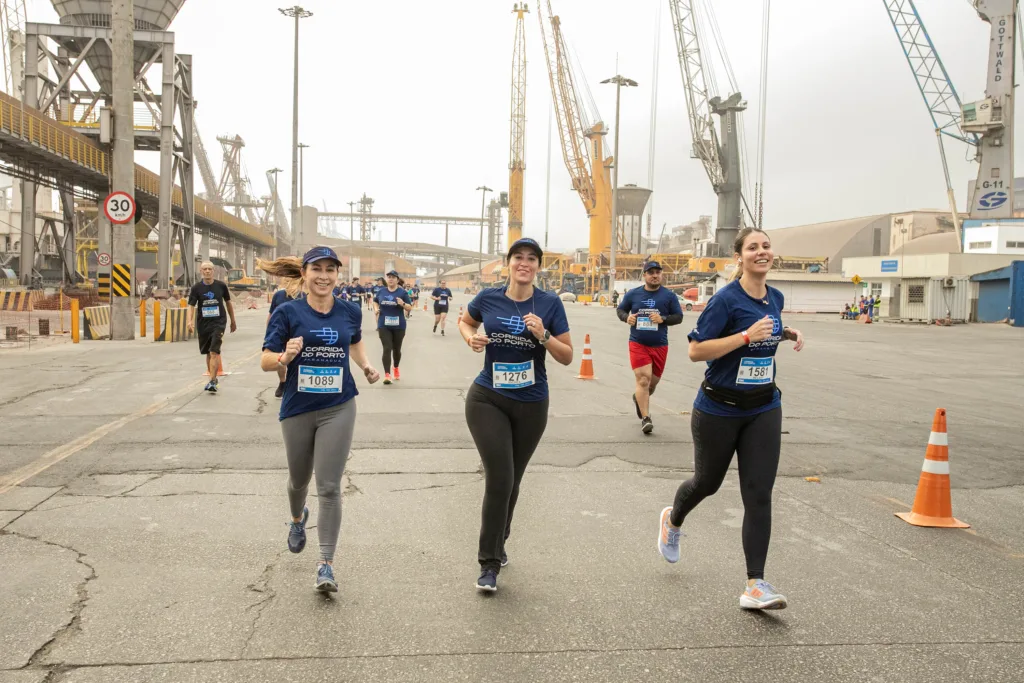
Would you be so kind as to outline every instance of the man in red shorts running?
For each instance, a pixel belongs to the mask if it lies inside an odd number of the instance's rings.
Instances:
[[[650,434],[654,427],[650,416],[649,401],[663,374],[668,352],[668,327],[682,323],[683,313],[678,298],[673,292],[661,286],[663,270],[657,261],[649,261],[644,268],[645,286],[632,289],[623,296],[617,308],[617,317],[631,327],[629,341],[630,361],[635,375],[636,385],[633,401],[644,434]]]

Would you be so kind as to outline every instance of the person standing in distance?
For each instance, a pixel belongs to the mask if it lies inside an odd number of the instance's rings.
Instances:
[[[201,281],[192,286],[188,299],[188,330],[191,335],[198,327],[198,339],[201,354],[207,357],[207,369],[210,379],[204,389],[212,394],[218,391],[218,377],[221,367],[221,347],[227,324],[227,318],[230,317],[230,330],[233,334],[237,329],[235,314],[227,285],[222,281],[214,280],[214,265],[210,262],[203,262],[200,266]]]
[[[272,295],[267,320],[268,327],[271,317],[277,308],[288,301],[294,300],[303,296],[303,281],[301,269],[302,263],[298,257],[287,256],[269,262],[258,260],[258,268],[278,278],[279,289]],[[280,367],[277,372],[279,381],[279,385],[275,391],[275,397],[281,400],[283,396],[287,374],[286,368]]]
[[[737,458],[740,490],[744,508],[742,543],[746,562],[747,586],[740,598],[741,609],[783,609],[788,605],[786,597],[763,579],[771,532],[771,498],[780,458],[782,417],[781,394],[776,385],[776,352],[781,341],[793,341],[797,352],[805,345],[801,331],[782,326],[783,294],[766,282],[774,257],[769,236],[758,229],[746,228],[740,231],[733,247],[737,264],[733,279],[710,299],[689,336],[689,359],[694,362],[707,362],[705,377],[694,403],[691,424],[694,446],[694,475],[678,488],[673,505],[662,510],[659,528],[658,550],[669,563],[679,561],[680,528],[686,516],[704,499],[718,491],[735,452]]]
[[[387,285],[378,291],[376,300],[377,322],[377,331],[383,347],[382,362],[385,370],[384,385],[392,384],[392,362],[394,366],[394,381],[401,380],[399,366],[402,355],[402,346],[407,328],[406,314],[412,307],[410,299],[396,271],[392,270],[386,274]]]
[[[280,419],[289,470],[288,491],[291,519],[287,546],[294,554],[304,550],[309,509],[305,506],[309,483],[315,472],[319,509],[317,526],[320,554],[314,586],[320,592],[336,592],[338,588],[333,571],[333,563],[341,522],[341,481],[351,446],[356,416],[355,397],[358,393],[350,368],[350,357],[371,385],[379,379],[379,374],[369,363],[361,335],[362,311],[358,304],[342,301],[332,296],[341,263],[334,251],[328,247],[314,247],[303,256],[301,268],[307,296],[279,307],[272,316],[263,345],[261,368],[268,373],[284,366],[287,372],[286,387],[280,411]]]
[[[682,323],[683,312],[676,295],[671,291],[661,286],[663,270],[658,262],[650,261],[645,265],[644,274],[645,286],[632,289],[625,293],[617,307],[617,314],[620,320],[630,325],[629,348],[630,361],[635,377],[634,406],[644,434],[650,434],[654,428],[649,409],[650,400],[664,372],[668,351],[668,327]]]
[[[373,311],[375,304],[377,295],[381,289],[386,286],[384,278],[377,278],[372,288],[371,289],[370,296],[367,303],[369,310]]]
[[[434,310],[435,320],[432,332],[436,333],[439,325],[441,330],[441,336],[446,335],[444,330],[450,302],[453,296],[451,291],[446,285],[445,281],[441,280],[436,288],[432,291],[431,296],[434,302]]]
[[[466,395],[466,420],[483,463],[485,483],[478,557],[481,573],[476,584],[478,591],[496,592],[499,570],[508,563],[505,544],[510,535],[512,517],[526,468],[545,431],[548,415],[548,385],[545,361],[548,352],[561,365],[572,363],[573,349],[564,305],[558,296],[535,287],[534,283],[543,255],[540,245],[532,239],[523,238],[514,242],[508,253],[509,285],[483,289],[469,304],[458,324],[464,341],[477,353],[485,352],[484,367]],[[479,331],[482,323],[486,334]]]

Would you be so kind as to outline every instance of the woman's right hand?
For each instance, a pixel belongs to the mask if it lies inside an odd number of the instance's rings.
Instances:
[[[766,316],[746,330],[751,342],[760,342],[769,338],[772,334],[774,327],[774,321],[768,316]]]
[[[488,338],[485,334],[475,333],[468,341],[469,346],[476,352],[481,353],[489,342]]]
[[[287,343],[286,348],[281,359],[282,364],[287,365],[299,355],[303,347],[303,338],[301,337],[291,338]]]

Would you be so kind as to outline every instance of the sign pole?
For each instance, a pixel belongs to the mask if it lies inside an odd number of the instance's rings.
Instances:
[[[112,57],[114,133],[112,155],[112,193],[104,207],[104,212],[113,224],[111,247],[111,299],[110,340],[130,340],[135,338],[135,323],[134,286],[132,280],[135,257],[135,234],[133,222],[135,185],[134,178],[134,9],[132,0],[111,0],[111,47]],[[131,212],[126,218],[123,213],[125,207]],[[171,97],[172,93],[164,92],[161,97]],[[169,230],[170,226],[161,226],[161,230]]]

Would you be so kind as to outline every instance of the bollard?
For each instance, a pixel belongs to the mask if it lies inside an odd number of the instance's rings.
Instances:
[[[160,337],[160,330],[161,326],[160,317],[160,302],[155,300],[154,305],[154,342]]]
[[[182,308],[186,308],[187,306],[187,300],[183,298],[179,300],[179,307]]]
[[[147,307],[146,300],[143,299],[140,303],[140,312],[139,316],[140,320],[140,337],[144,339],[147,335]]]
[[[76,344],[80,342],[79,315],[79,302],[77,298],[71,298],[71,331],[72,341]]]
[[[49,336],[50,332],[49,319],[42,319],[42,318],[38,320],[38,331],[40,336]]]

